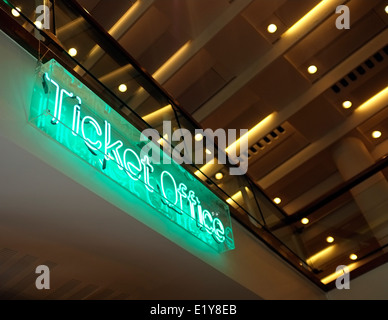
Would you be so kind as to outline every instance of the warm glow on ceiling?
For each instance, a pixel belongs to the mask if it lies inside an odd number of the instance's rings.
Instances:
[[[248,143],[250,141],[255,141],[259,140],[255,137],[255,133],[262,129],[262,127],[270,124],[272,120],[276,113],[277,112],[274,112],[269,115],[252,128],[245,134],[238,139],[233,143],[226,148],[225,150],[227,153],[231,153],[231,151],[238,150],[240,146],[240,141],[242,141],[242,139],[248,139]],[[267,130],[270,131],[271,129]]]
[[[236,193],[226,200],[226,201],[228,204],[234,206],[232,207],[237,207],[239,206],[235,203],[237,202],[237,203],[241,202],[243,198],[242,196],[242,192],[240,191],[239,191]]]
[[[336,280],[336,279],[344,274],[344,272],[343,270],[339,270],[325,277],[320,280],[323,284],[327,284],[331,282]],[[347,267],[349,272],[350,272],[357,268],[359,263],[357,262],[351,264],[346,266]]]
[[[161,145],[163,145],[164,141],[168,141],[168,134],[166,133],[163,137],[158,140],[158,143]]]
[[[172,110],[172,108],[171,104],[169,104],[149,114],[142,117],[143,120],[147,122],[152,122],[156,120],[162,120],[162,116],[167,112],[171,110]]]
[[[321,16],[324,11],[333,9],[331,10],[334,12],[338,2],[334,0],[323,0],[307,13],[293,25],[283,34],[283,36],[287,36],[289,34],[297,32],[302,29],[311,24],[320,16]]]
[[[364,112],[362,111],[368,108],[373,108],[375,104],[383,103],[387,103],[386,102],[388,98],[388,86],[382,90],[366,101],[356,109],[356,112]]]
[[[191,41],[192,40],[189,40],[164,63],[152,76],[157,80],[163,83],[162,78],[165,73],[169,73],[169,69],[171,69],[174,64],[180,59],[184,57],[186,52],[190,45]]]
[[[328,256],[332,254],[336,246],[336,244],[332,245],[331,245],[320,251],[308,258],[306,261],[309,264],[313,264],[317,263],[318,260],[327,259]]]
[[[113,37],[117,39],[122,35],[122,31],[127,24],[131,17],[131,16],[135,14],[136,10],[139,9],[140,2],[136,1],[120,18],[109,30],[108,33]]]

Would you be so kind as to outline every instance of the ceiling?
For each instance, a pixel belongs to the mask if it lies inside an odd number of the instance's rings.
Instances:
[[[296,215],[320,197],[376,162],[388,153],[388,76],[388,17],[386,0],[324,0],[158,0],[116,1],[98,0],[78,0],[96,20],[179,103],[180,107],[204,128],[249,129],[248,175],[269,199],[280,198],[281,202],[276,205],[283,216]],[[279,220],[273,209],[264,210],[265,225],[279,238],[311,266],[321,279],[331,274],[339,264],[350,264],[349,253],[356,253],[360,258],[388,244],[386,219],[382,216],[381,231],[371,225],[371,211],[386,212],[388,200],[385,193],[388,173],[386,169],[374,177],[380,185],[371,184],[364,188],[377,197],[369,201],[378,203],[379,208],[365,208],[369,193],[353,189],[309,215],[309,223],[304,225],[297,221],[290,226],[275,228]],[[97,52],[84,24],[58,12],[57,35],[65,49],[77,48],[78,54],[76,58],[141,116],[146,116],[162,106],[146,99],[131,100],[131,95],[139,89],[138,84],[133,82],[128,68],[120,66],[107,54]],[[336,20],[341,16],[334,11],[342,3],[350,9],[350,29],[336,29]],[[234,177],[224,177],[223,181],[216,182],[232,196],[239,190],[237,185],[227,181]],[[317,258],[316,253],[334,246],[330,254]],[[128,86],[128,91],[122,94],[117,88],[122,82]],[[277,30],[273,34],[267,31],[268,24],[276,24]],[[311,65],[317,66],[317,72],[311,75],[306,69]],[[382,133],[377,140],[370,135],[375,129]],[[325,238],[330,235],[335,238],[334,244],[328,244]],[[352,106],[346,110],[342,105],[344,101],[351,101]],[[353,141],[361,153],[350,151]],[[244,207],[247,198],[234,199]],[[209,173],[216,174],[217,168]]]
[[[358,107],[387,87],[388,47],[386,1],[372,0],[331,1],[295,0],[259,1],[239,0],[200,0],[138,1],[136,5],[143,8],[140,13],[121,29],[121,34],[115,33],[114,26],[119,27],[118,19],[131,9],[132,2],[79,0],[95,18],[179,103],[203,128],[250,129],[248,174],[270,199],[281,198],[279,206],[287,216],[294,214],[350,177],[339,170],[334,154],[346,137],[355,137],[363,144],[371,158],[370,165],[388,152],[388,129],[387,92],[384,103],[375,111],[361,116],[357,112]],[[354,251],[361,257],[387,243],[387,229],[379,240],[369,227],[362,208],[350,192],[309,216],[310,223],[304,227],[297,221],[292,232],[287,229],[276,229],[275,234],[296,251],[324,276],[329,275],[340,264],[349,264],[349,254]],[[350,29],[337,30],[335,8],[341,4],[346,4],[350,11]],[[336,251],[326,258],[312,260],[315,254],[329,246],[325,239],[329,234],[335,238]],[[357,173],[366,167],[361,160],[349,155]],[[92,73],[104,75],[103,57],[98,65],[91,68]],[[118,77],[106,83],[114,90],[126,79]],[[273,113],[270,125],[254,127]],[[266,30],[270,23],[277,24],[277,31],[271,34]],[[381,138],[373,139],[370,133],[376,129],[382,132]],[[140,106],[136,110],[142,117],[150,112]],[[309,74],[307,68],[314,64],[318,70],[315,74]],[[352,101],[352,107],[346,110],[342,105],[343,101]],[[272,217],[267,214],[267,225],[271,226]],[[232,188],[227,191],[232,195],[237,191]],[[299,244],[295,245],[295,228]]]

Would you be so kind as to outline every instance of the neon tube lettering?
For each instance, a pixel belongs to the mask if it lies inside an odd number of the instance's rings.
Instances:
[[[186,192],[188,188],[187,187],[184,183],[180,183],[177,192],[179,196],[180,210],[182,210],[178,213],[182,214],[184,212],[183,209],[183,200],[184,198],[187,199],[187,195]]]
[[[150,172],[152,173],[154,170],[153,166],[150,163],[149,157],[148,156],[144,156],[144,157],[141,161],[143,168],[143,181],[148,191],[153,192],[154,190],[154,189],[150,184],[149,180],[150,176]]]
[[[74,136],[77,136],[79,132],[80,114],[80,107],[79,105],[75,105],[74,107],[73,114],[73,119],[72,132]]]
[[[141,161],[137,154],[131,149],[127,148],[124,152],[123,157],[124,164],[126,172],[131,179],[135,181],[139,180],[140,173],[142,170],[142,166]],[[127,161],[127,152],[131,153],[136,159],[138,164],[138,166],[136,166],[131,162]]]
[[[117,140],[117,141],[111,144],[111,127],[110,123],[105,120],[105,158],[108,162],[108,160],[113,160],[114,158],[108,154],[112,151],[117,163],[120,170],[123,170],[124,166],[120,157],[119,152],[118,150],[123,146],[123,142],[121,140]]]
[[[175,180],[171,174],[167,171],[163,171],[160,178],[161,182],[161,190],[164,197],[167,200],[165,204],[166,204],[170,207],[174,206],[177,204],[178,200],[177,188]],[[175,196],[175,201],[173,202],[169,199],[168,198],[165,191],[164,182],[164,175],[168,175],[173,183],[174,189],[173,193]]]
[[[58,120],[56,116],[59,108],[58,103],[59,105],[59,92],[61,91],[58,84],[53,80],[51,79],[50,78],[46,72],[43,77],[43,84],[45,84],[45,79],[46,79],[54,85],[56,89],[55,99],[54,108],[54,116],[52,120],[51,121],[52,124],[54,125],[58,123]]]
[[[93,141],[86,136],[85,131],[85,124],[89,124],[89,123],[94,127],[96,132],[98,136],[102,136],[102,132],[101,128],[98,123],[95,119],[89,116],[85,116],[82,120],[81,125],[81,129],[82,135],[85,141],[85,143],[91,152],[95,155],[97,154],[92,150],[96,151],[100,149],[102,145],[101,141],[97,140],[98,141]]]
[[[214,218],[213,221],[213,229],[214,227],[213,238],[219,243],[223,243],[225,240],[225,232],[224,227],[220,219],[218,218]]]
[[[206,231],[210,234],[212,234],[214,232],[213,219],[211,214],[207,209],[203,210],[203,216],[204,224],[203,222]]]

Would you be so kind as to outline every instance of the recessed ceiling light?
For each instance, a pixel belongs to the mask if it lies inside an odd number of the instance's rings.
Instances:
[[[302,218],[301,221],[301,223],[306,225],[307,224],[309,223],[309,219],[307,218]]]
[[[21,9],[19,7],[15,7],[17,8],[11,10],[12,15],[16,17],[19,17],[20,15]]]
[[[77,55],[78,51],[77,53],[77,49],[73,48],[70,48],[68,51],[69,55],[73,57]]]
[[[280,204],[282,200],[280,199],[282,198],[277,197],[273,199],[274,203],[276,204]]]
[[[201,141],[203,139],[203,135],[201,133],[197,133],[195,136],[195,140],[197,141]]]
[[[385,11],[388,15],[388,4],[385,8]]]
[[[223,178],[223,174],[220,172],[219,172],[215,174],[215,178],[218,180],[221,180]]]
[[[39,21],[35,21],[34,23],[35,25],[38,29],[42,29],[43,28],[43,24]]]
[[[375,139],[377,139],[381,137],[382,135],[383,134],[379,131],[377,130],[372,132],[372,137]]]
[[[267,28],[267,31],[270,33],[275,33],[277,31],[277,27],[276,24],[269,24]]]
[[[312,66],[309,66],[307,70],[309,72],[307,73],[314,74],[318,71],[316,70],[318,70],[316,66],[314,65],[310,65]]]
[[[357,260],[357,258],[358,258],[356,254],[352,253],[353,254],[350,254],[349,258],[352,260]]]
[[[124,84],[120,84],[118,88],[119,91],[123,93],[127,91],[127,86]]]
[[[330,243],[334,242],[334,237],[330,236],[329,235],[326,239],[327,242]]]
[[[351,108],[352,104],[352,102],[350,101],[344,101],[342,104],[343,108],[347,109]]]

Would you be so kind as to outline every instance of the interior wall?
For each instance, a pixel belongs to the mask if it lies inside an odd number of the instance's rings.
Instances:
[[[109,299],[114,298],[129,299],[260,299],[260,297],[167,239],[125,213],[104,199],[45,163],[7,139],[0,134],[0,149],[4,151],[1,156],[0,177],[0,299]],[[37,290],[34,284],[38,275],[34,273],[37,265],[47,265],[50,269],[50,290]],[[132,203],[131,210],[138,213],[147,214],[138,207],[142,203]]]

